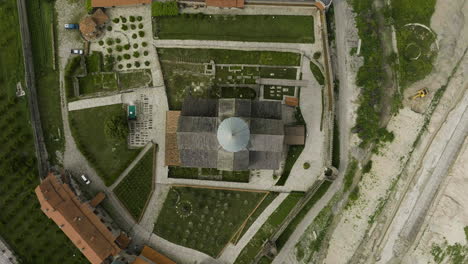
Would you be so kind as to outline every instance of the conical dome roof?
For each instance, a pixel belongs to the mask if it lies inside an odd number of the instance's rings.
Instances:
[[[226,151],[233,152],[237,152],[242,150],[246,150],[250,137],[250,132],[248,124],[242,119],[237,117],[232,117],[226,119],[222,121],[218,128],[217,134],[217,138],[219,143]]]

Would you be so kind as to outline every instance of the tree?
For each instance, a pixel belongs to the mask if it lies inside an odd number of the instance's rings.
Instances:
[[[113,140],[125,140],[128,134],[128,127],[127,122],[124,115],[119,115],[121,116],[113,116],[109,118],[105,121],[104,132],[106,136]]]

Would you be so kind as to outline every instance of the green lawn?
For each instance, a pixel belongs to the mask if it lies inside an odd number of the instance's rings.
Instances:
[[[151,76],[151,71],[149,70],[142,70],[138,71],[124,72],[120,72],[118,73],[119,81],[119,86],[122,90],[139,88],[144,87],[150,86],[152,81]]]
[[[134,149],[131,150],[127,148],[127,143],[124,139],[116,141],[106,136],[104,132],[104,122],[114,116],[121,115],[126,115],[126,110],[119,104],[117,105],[105,106],[69,112],[71,128],[74,137],[78,147],[83,154],[94,167],[107,185],[111,185],[121,173],[137,155],[139,151]]]
[[[79,83],[80,95],[84,95],[91,94],[99,92],[110,91],[118,90],[117,77],[116,73],[96,73],[94,74],[88,74],[87,76],[79,78]]]
[[[252,89],[247,87],[222,87],[221,90],[221,97],[224,98],[231,98],[250,99],[254,99],[256,98],[256,94],[255,90]]]
[[[285,184],[293,166],[298,158],[302,152],[305,146],[301,145],[295,146],[296,145],[292,146],[289,146],[289,148],[284,167],[283,172],[280,178],[276,184],[277,185],[283,185]]]
[[[290,79],[295,80],[297,76],[297,69],[295,68],[277,68],[263,67],[261,68],[260,69],[260,77],[263,78],[287,79]]]
[[[242,51],[236,50],[214,49],[192,49],[170,48],[163,48],[158,50],[160,60],[182,61],[189,62],[196,62],[203,63],[213,61],[218,64],[251,64],[270,65],[293,66],[300,66],[300,54],[288,52],[262,51]]]
[[[96,73],[101,72],[102,66],[102,60],[103,60],[101,52],[95,52],[95,51],[91,54],[85,57],[85,60],[88,73]]]
[[[35,160],[34,147],[26,96],[18,99],[15,96],[16,82],[22,82],[24,90],[24,70],[17,10],[17,2],[12,0],[0,1],[0,15],[3,19],[0,28],[0,87],[0,143],[1,147],[0,156],[0,235],[9,245],[22,263],[46,264],[57,263],[84,264],[88,262],[80,252],[68,239],[57,226],[42,213],[34,191],[39,182]]]
[[[303,196],[303,193],[291,193],[270,216],[267,220],[245,247],[244,247],[234,263],[237,264],[249,264],[255,257],[261,249],[264,242],[265,241],[270,238],[272,234],[276,231],[292,209]]]
[[[154,230],[156,234],[174,243],[200,251],[214,257],[218,256],[227,243],[231,240],[238,229],[261,200],[267,194],[263,192],[234,191],[224,190],[181,187],[172,187],[165,201],[156,223]]]
[[[320,200],[327,191],[332,183],[329,181],[325,181],[317,190],[314,194],[301,210],[286,228],[276,241],[276,245],[280,251],[296,228],[304,218],[309,211],[315,204],[319,200]]]
[[[237,16],[215,15],[206,15],[198,14],[196,15],[181,15],[173,17],[158,17],[155,22],[156,30],[156,36],[162,39],[190,39],[223,40],[248,41],[277,42],[306,43],[314,43],[314,23],[312,16],[286,16],[254,15]]]
[[[168,175],[169,178],[197,179],[211,180],[218,181],[241,182],[249,182],[250,175],[250,171],[222,171],[215,169],[209,169],[205,168],[201,169],[195,168],[189,168],[173,166],[169,166],[169,170]]]
[[[59,72],[54,69],[54,43],[53,26],[55,22],[54,3],[47,1],[39,1],[27,0],[28,22],[31,36],[34,65],[39,108],[46,147],[48,151],[49,158],[52,164],[60,163],[56,156],[56,152],[62,152],[64,149],[63,129],[60,102],[59,79]]]
[[[150,196],[152,190],[153,170],[153,148],[151,148],[142,158],[129,173],[119,184],[114,191],[118,198],[122,202],[133,217],[138,221],[144,212],[145,206]]]

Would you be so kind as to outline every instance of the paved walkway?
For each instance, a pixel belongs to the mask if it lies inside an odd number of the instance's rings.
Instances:
[[[272,213],[273,213],[289,194],[285,193],[280,193],[269,205],[258,217],[252,224],[247,231],[238,242],[236,245],[230,243],[225,249],[219,259],[222,263],[233,263],[238,256],[242,250],[267,220]]]
[[[196,8],[184,8],[182,13],[199,13],[219,15],[291,15],[302,16],[309,15],[314,12],[315,13],[317,9],[316,7],[308,7],[300,6],[302,7],[284,6],[268,6],[264,5],[260,6],[251,5],[246,5],[243,9],[229,8],[224,9],[215,7],[203,7],[195,9]]]
[[[98,97],[86,99],[75,101],[68,103],[68,111],[73,111],[104,106],[117,104],[121,104],[122,102],[122,94],[117,94],[113,95],[101,97]]]
[[[303,78],[303,80],[295,80],[281,79],[265,78],[264,78],[257,79],[256,83],[263,85],[271,85],[290,86],[299,86],[305,88],[310,87],[312,86],[309,80]]]

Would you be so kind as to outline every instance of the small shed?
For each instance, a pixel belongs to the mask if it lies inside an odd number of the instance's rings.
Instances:
[[[129,105],[128,108],[128,120],[136,120],[137,118],[137,112],[136,105]]]

